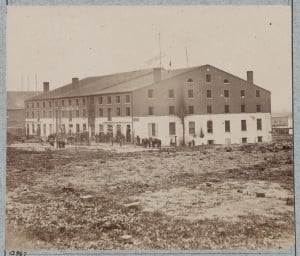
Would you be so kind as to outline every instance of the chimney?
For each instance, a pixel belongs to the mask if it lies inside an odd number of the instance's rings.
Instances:
[[[48,92],[49,90],[49,82],[43,82],[43,92]]]
[[[154,68],[153,71],[153,75],[154,81],[155,83],[161,81],[161,68]]]
[[[253,71],[247,71],[247,82],[251,84],[253,84]]]
[[[79,84],[79,79],[77,77],[73,77],[72,79],[72,83],[74,87],[77,87]]]

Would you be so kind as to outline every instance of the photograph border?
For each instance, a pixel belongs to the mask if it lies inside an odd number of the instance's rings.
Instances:
[[[293,106],[292,110],[293,114],[294,156],[294,178],[295,200],[294,206],[295,212],[295,245],[287,250],[101,250],[89,251],[53,250],[25,251],[27,255],[123,255],[197,255],[294,255],[300,252],[300,223],[300,207],[300,175],[299,171],[300,163],[300,147],[296,146],[300,144],[300,136],[295,132],[299,129],[300,123],[300,65],[299,61],[300,51],[300,35],[295,33],[295,31],[300,31],[300,0],[186,0],[107,0],[0,0],[0,121],[0,196],[0,240],[1,244],[0,251],[0,255],[9,255],[9,251],[5,251],[5,208],[6,186],[6,121],[7,117],[6,106],[6,63],[7,59],[6,50],[6,22],[7,6],[12,5],[25,6],[34,6],[39,5],[43,6],[66,5],[161,5],[286,5],[291,6],[292,12],[291,16],[292,22],[292,62]],[[25,252],[22,248],[15,248],[21,252]]]

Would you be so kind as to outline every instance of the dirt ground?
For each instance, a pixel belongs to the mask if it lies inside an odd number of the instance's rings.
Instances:
[[[6,245],[7,249],[35,250],[40,249],[271,249],[290,248],[294,242],[293,169],[292,148],[281,145],[269,144],[234,146],[228,148],[221,146],[151,150],[127,146],[121,149],[117,146],[111,147],[103,145],[87,147],[69,147],[65,149],[56,150],[47,145],[35,144],[28,145],[20,143],[7,147],[7,194]]]

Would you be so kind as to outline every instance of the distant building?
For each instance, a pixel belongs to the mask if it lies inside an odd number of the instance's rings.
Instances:
[[[293,122],[292,113],[281,113],[277,114],[272,114],[272,134],[275,135],[292,135],[293,133]]]
[[[41,93],[42,92],[30,91],[8,91],[7,94],[7,131],[12,134],[21,135],[25,135],[25,117],[24,104],[25,100],[37,95]]]
[[[158,68],[81,79],[73,78],[71,83],[49,92],[49,83],[44,83],[44,93],[26,100],[26,134],[35,134],[41,136],[47,136],[52,133],[60,132],[65,133],[77,133],[83,131],[88,131],[91,137],[99,133],[122,133],[128,142],[137,136],[141,138],[157,138],[162,140],[162,145],[169,145],[171,141],[178,143],[187,143],[194,140],[196,145],[211,144],[252,143],[272,140],[271,129],[271,104],[270,91],[258,86],[253,83],[253,71],[247,71],[247,81],[210,65],[194,67],[169,71]]]

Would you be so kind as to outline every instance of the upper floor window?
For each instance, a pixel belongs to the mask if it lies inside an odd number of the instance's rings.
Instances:
[[[207,133],[213,133],[213,123],[210,119],[208,122],[207,120]]]
[[[210,74],[206,74],[206,82],[209,83],[211,82],[211,75]]]
[[[241,112],[244,113],[245,111],[245,105],[243,103],[241,106]]]
[[[225,113],[229,113],[230,112],[229,105],[225,105],[224,110]]]
[[[121,108],[116,108],[116,114],[117,116],[121,116]]]
[[[32,112],[32,118],[34,118],[34,112]]]
[[[130,108],[131,107],[126,107],[126,116],[130,116],[131,115],[130,111],[131,113]]]
[[[69,106],[73,105],[72,104],[72,100],[70,98],[69,100]]]
[[[190,135],[194,135],[195,133],[195,122],[189,122],[189,133]]]
[[[211,105],[207,105],[207,113],[210,114],[212,113],[212,106]]]
[[[207,98],[212,98],[212,94],[211,90],[207,90]]]
[[[90,104],[94,104],[94,96],[91,96],[90,99]]]
[[[47,107],[46,106],[45,100],[43,103],[43,108]]]
[[[176,123],[174,122],[169,122],[169,135],[175,135],[176,133]]]
[[[256,97],[260,97],[260,90],[256,90]]]
[[[154,107],[150,106],[152,107],[148,107],[148,115],[154,115]]]
[[[154,90],[152,89],[148,89],[148,98],[154,98]]]
[[[29,103],[27,103],[27,108],[29,108]]]
[[[101,95],[98,99],[99,104],[103,104],[103,97]]]
[[[225,120],[225,132],[230,132],[230,121],[229,120]]]
[[[261,112],[261,106],[262,105],[258,104],[256,106],[256,112]]]
[[[84,117],[86,117],[86,110],[84,109],[82,110],[83,116]]]
[[[50,100],[48,103],[50,108],[51,108],[52,104],[52,102]]]
[[[112,103],[111,98],[111,96],[107,96],[107,104],[111,104]]]
[[[125,95],[125,103],[130,103],[131,99],[130,101],[130,95]]]
[[[76,106],[80,105],[79,104],[79,99],[76,99]]]
[[[174,91],[175,90],[171,89],[168,91],[168,97],[171,98],[175,98]]]
[[[225,98],[229,98],[229,90],[224,90],[224,96]]]
[[[262,119],[257,119],[257,130],[262,130]]]
[[[174,115],[175,113],[175,106],[169,106],[169,115]]]
[[[108,121],[112,121],[111,110],[111,108],[109,108],[108,107],[107,112]]]
[[[55,107],[58,107],[58,101],[55,101]]]
[[[189,83],[195,82],[193,80],[193,79],[190,78],[186,81]]]
[[[189,89],[188,92],[188,98],[194,98],[193,89]]]
[[[64,100],[62,100],[61,103],[62,106],[64,106]]]
[[[37,102],[37,108],[39,108],[39,102]]]
[[[229,84],[229,80],[228,79],[224,79],[224,84]]]
[[[244,98],[245,96],[245,90],[241,90],[240,92],[241,98]]]
[[[34,108],[34,102],[32,102],[32,108]]]
[[[246,120],[241,120],[241,129],[242,131],[246,131],[247,129]]]
[[[194,114],[194,106],[189,106],[188,109],[188,113],[190,114]]]
[[[119,104],[120,102],[120,96],[116,96],[116,103]]]
[[[99,111],[99,116],[102,117],[103,117],[104,111],[103,113],[103,108],[100,108]]]
[[[82,104],[85,105],[85,98],[82,98]]]

